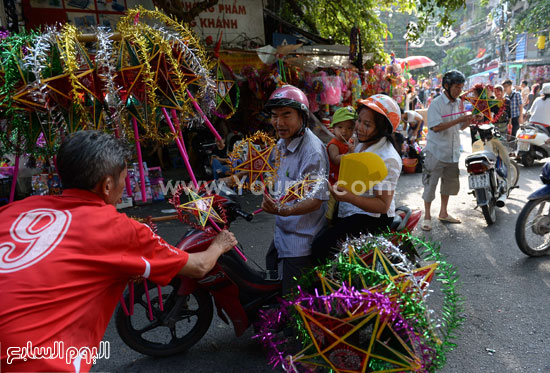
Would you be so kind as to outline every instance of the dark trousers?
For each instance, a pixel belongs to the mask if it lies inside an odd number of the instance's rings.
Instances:
[[[266,255],[266,269],[271,270],[279,270],[279,264],[282,268],[282,296],[286,295],[292,292],[296,284],[295,278],[299,278],[303,273],[311,268],[312,261],[310,256],[279,258],[277,250],[273,241]]]
[[[519,128],[519,117],[514,117],[512,118],[511,119],[512,128],[511,131],[511,136],[512,136],[511,140],[515,140],[516,133]]]
[[[314,240],[312,246],[313,265],[323,264],[330,255],[339,251],[338,244],[349,236],[357,236],[361,233],[368,233],[375,234],[387,231],[394,219],[384,214],[379,218],[364,214],[356,214],[343,218],[339,218],[335,221],[334,226],[321,231]]]

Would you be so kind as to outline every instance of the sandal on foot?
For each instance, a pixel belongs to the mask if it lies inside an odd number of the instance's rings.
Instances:
[[[432,221],[429,219],[425,219],[422,224],[421,229],[425,231],[430,231],[432,228]]]
[[[455,224],[459,224],[462,223],[460,219],[453,217],[450,215],[446,216],[448,217],[439,217],[439,220],[443,222]]]

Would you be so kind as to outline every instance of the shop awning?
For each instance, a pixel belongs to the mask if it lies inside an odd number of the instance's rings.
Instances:
[[[473,78],[479,76],[489,75],[489,74],[498,72],[498,68],[495,68],[482,72],[472,75],[468,76],[467,79]]]

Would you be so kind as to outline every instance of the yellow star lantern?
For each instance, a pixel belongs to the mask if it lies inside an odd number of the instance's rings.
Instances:
[[[200,223],[204,228],[210,217],[217,222],[224,224],[224,221],[219,215],[213,207],[214,196],[202,197],[191,190],[189,189],[186,191],[190,199],[190,201],[186,203],[179,205],[179,208],[191,214],[197,218]]]
[[[232,168],[232,172],[243,172],[248,176],[248,181],[245,186],[258,191],[258,181],[262,184],[262,190],[267,184],[272,182],[277,172],[278,158],[278,153],[275,140],[262,132],[259,131],[250,137],[235,145],[233,151],[229,154],[232,164],[240,163]]]

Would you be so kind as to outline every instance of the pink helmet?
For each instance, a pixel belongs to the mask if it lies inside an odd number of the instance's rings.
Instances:
[[[375,111],[381,114],[388,119],[389,123],[392,128],[392,132],[395,132],[400,122],[401,118],[401,111],[398,105],[395,100],[388,96],[383,94],[376,94],[365,99],[358,100],[358,104],[366,106]]]
[[[277,107],[291,107],[297,110],[303,114],[306,119],[309,114],[309,103],[307,98],[305,94],[299,89],[291,85],[284,85],[273,92],[264,107],[265,109],[269,109]]]

